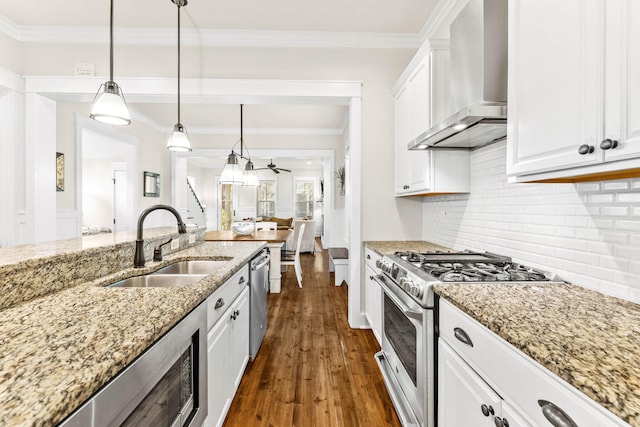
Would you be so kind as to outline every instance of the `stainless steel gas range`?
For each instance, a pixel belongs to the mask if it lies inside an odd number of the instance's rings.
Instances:
[[[376,263],[383,273],[374,278],[383,289],[383,311],[382,350],[375,355],[387,388],[403,426],[433,427],[435,423],[435,389],[434,372],[436,341],[434,326],[434,300],[433,285],[438,283],[503,282],[540,282],[561,281],[552,274],[513,262],[510,258],[486,252],[466,252],[431,252],[427,253],[401,252],[385,256]]]

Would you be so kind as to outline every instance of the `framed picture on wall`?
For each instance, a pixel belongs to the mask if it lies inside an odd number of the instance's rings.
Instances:
[[[160,197],[160,175],[152,172],[144,171],[143,176],[144,188],[144,192],[143,197]]]
[[[64,154],[57,152],[56,155],[56,191],[64,191]]]

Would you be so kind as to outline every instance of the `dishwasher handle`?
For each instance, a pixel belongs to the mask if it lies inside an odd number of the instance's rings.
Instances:
[[[261,269],[270,263],[270,256],[268,255],[264,257],[265,260],[257,265],[253,265],[251,268],[252,271],[260,270]]]

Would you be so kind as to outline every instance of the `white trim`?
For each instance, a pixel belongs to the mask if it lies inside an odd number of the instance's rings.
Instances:
[[[339,128],[243,128],[244,135],[342,135],[343,130]],[[200,134],[239,135],[239,127],[219,128],[190,127],[187,129],[189,134]],[[168,128],[162,130],[166,131]]]
[[[185,46],[220,47],[253,47],[286,48],[296,47],[319,48],[386,49],[417,49],[421,43],[421,35],[414,33],[350,32],[318,31],[292,31],[189,29],[182,29],[181,44]],[[0,14],[0,31],[20,42],[83,44],[105,44],[109,42],[108,28],[83,26],[71,27],[67,26],[19,25]],[[174,46],[177,42],[174,34],[165,28],[123,27],[115,27],[114,32],[114,42],[120,45]]]
[[[11,71],[4,68],[0,67],[0,87],[2,87],[24,94],[25,90],[25,83],[23,77]]]
[[[445,0],[443,1],[439,1],[435,8],[428,18],[418,34],[422,44],[428,39],[433,37],[449,39],[449,26],[451,22],[458,14],[462,8],[468,4],[469,0]]]

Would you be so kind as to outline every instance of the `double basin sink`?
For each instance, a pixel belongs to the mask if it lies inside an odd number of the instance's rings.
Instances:
[[[221,257],[215,260],[200,260],[182,261],[174,263],[146,275],[136,276],[121,280],[106,286],[111,287],[173,287],[190,285],[198,281],[207,275],[213,273],[229,261],[232,257]]]

